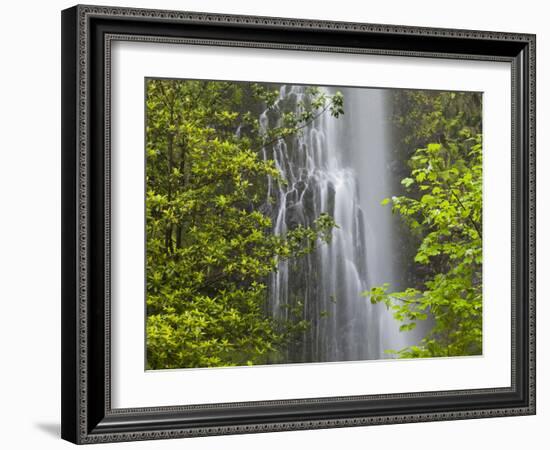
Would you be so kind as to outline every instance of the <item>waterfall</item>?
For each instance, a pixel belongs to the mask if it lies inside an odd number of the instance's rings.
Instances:
[[[387,92],[382,90],[348,88],[343,90],[345,115],[335,119],[326,111],[294,136],[263,149],[263,158],[273,160],[286,182],[268,179],[268,210],[273,220],[273,232],[281,236],[297,225],[310,226],[322,212],[332,216],[337,225],[333,230],[331,244],[320,243],[314,253],[288,261],[280,261],[269,283],[269,310],[273,317],[283,319],[305,319],[311,324],[286,356],[286,362],[345,361],[383,358],[385,349],[394,344],[400,348],[409,344],[390,315],[382,305],[372,305],[361,293],[372,286],[386,282],[396,284],[392,244],[393,220],[390,209],[380,206],[381,199],[391,194],[391,181],[388,166],[388,107]],[[263,132],[281,124],[283,114],[290,111],[300,114],[303,102],[309,101],[305,86],[281,86],[279,97],[274,106],[260,115],[260,127]],[[337,89],[323,88],[328,96]]]
[[[368,287],[379,286],[388,283],[395,292],[407,287],[404,284],[404,263],[399,250],[395,245],[394,235],[397,231],[399,217],[392,215],[390,206],[381,206],[381,200],[393,196],[400,180],[394,178],[392,166],[398,162],[393,159],[391,150],[394,145],[394,135],[391,121],[392,113],[391,91],[383,89],[349,88],[343,90],[347,103],[347,121],[345,125],[345,142],[348,142],[347,163],[353,167],[359,168],[359,194],[361,207],[365,213],[365,240],[367,248],[366,257],[368,270],[366,274]],[[417,330],[405,332],[398,331],[400,324],[382,304],[372,306],[369,317],[369,325],[378,331],[371,337],[372,350],[368,359],[390,357],[383,352],[389,349],[397,350],[418,343],[426,333],[430,324],[426,322],[417,324]]]

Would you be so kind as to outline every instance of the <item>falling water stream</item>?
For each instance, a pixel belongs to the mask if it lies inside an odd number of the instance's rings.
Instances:
[[[398,325],[382,305],[372,305],[361,293],[373,286],[390,283],[395,287],[399,286],[399,263],[393,243],[396,218],[392,216],[390,208],[381,206],[380,201],[391,194],[393,184],[389,158],[391,142],[389,92],[381,89],[343,88],[345,114],[336,119],[327,110],[295,136],[263,149],[263,157],[273,161],[287,183],[269,179],[268,184],[268,199],[273,199],[270,208],[275,233],[283,235],[297,225],[311,226],[321,213],[329,213],[337,224],[329,244],[320,243],[314,252],[304,257],[280,262],[270,281],[269,306],[271,314],[276,318],[289,319],[298,311],[299,319],[306,319],[310,324],[297,345],[293,346],[287,356],[288,362],[347,361],[385,358],[384,349],[403,347],[419,341],[419,333],[399,333]],[[290,111],[300,114],[301,102],[308,102],[306,87],[283,85],[276,105],[260,114],[260,125],[263,131],[281,125],[282,114]],[[337,89],[323,88],[327,95],[333,94]]]

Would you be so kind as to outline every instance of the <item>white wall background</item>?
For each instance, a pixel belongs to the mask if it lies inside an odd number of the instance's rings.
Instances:
[[[72,446],[59,438],[60,370],[60,41],[60,10],[73,5],[71,1],[54,0],[47,2],[30,1],[10,2],[2,6],[0,91],[0,279],[1,283],[0,324],[0,447],[7,449],[29,448],[60,449]],[[449,2],[417,0],[389,0],[384,2],[291,0],[264,2],[249,0],[157,0],[112,0],[105,3],[113,5],[306,18],[536,33],[538,40],[538,174],[538,274],[541,281],[548,272],[550,260],[545,254],[550,248],[550,241],[545,229],[550,213],[546,196],[550,192],[549,177],[544,177],[545,167],[550,167],[548,128],[544,126],[550,119],[550,92],[544,81],[550,77],[550,30],[547,25],[548,14],[542,1],[492,1],[464,0]],[[118,448],[151,449],[186,448],[269,449],[314,447],[318,449],[331,449],[340,447],[430,449],[496,448],[500,450],[516,448],[543,448],[550,417],[550,391],[547,386],[549,355],[546,344],[550,337],[550,327],[544,325],[550,309],[540,289],[538,312],[538,416],[389,426],[202,438],[198,439],[117,444]]]

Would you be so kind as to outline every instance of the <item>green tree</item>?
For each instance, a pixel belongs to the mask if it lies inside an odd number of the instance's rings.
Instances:
[[[270,217],[261,211],[266,202],[266,181],[268,176],[285,183],[272,161],[261,159],[260,149],[296,133],[321,114],[329,112],[335,116],[343,113],[343,99],[340,93],[330,98],[314,88],[299,114],[287,113],[279,127],[262,132],[257,118],[262,108],[273,108],[279,93],[273,86],[248,83],[205,81],[148,79],[146,85],[146,163],[147,300],[147,365],[150,369],[260,364],[274,360],[292,334],[308,325],[301,321],[277,322],[266,313],[267,277],[276,270],[280,259],[299,257],[312,251],[319,242],[329,241],[334,223],[328,215],[320,215],[312,227],[296,227],[283,236],[273,235]]]
[[[401,357],[426,357],[472,355],[480,354],[482,350],[482,143],[479,94],[408,92],[400,94],[405,96],[398,120],[404,131],[404,142],[407,147],[414,146],[408,161],[409,173],[401,182],[406,194],[382,200],[382,204],[391,204],[393,212],[400,215],[419,244],[414,257],[415,264],[424,268],[423,275],[417,285],[398,292],[391,292],[389,284],[373,287],[365,293],[373,303],[383,303],[391,310],[395,319],[401,322],[400,331],[414,330],[418,320],[426,320],[430,314],[435,324],[419,345],[392,352]],[[424,147],[416,147],[420,142]]]

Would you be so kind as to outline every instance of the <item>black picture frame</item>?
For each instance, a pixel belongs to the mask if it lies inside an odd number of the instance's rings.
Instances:
[[[535,414],[535,35],[525,34],[259,17],[79,5],[62,11],[62,438],[78,444],[183,437],[460,419]],[[511,124],[512,146],[512,370],[510,387],[483,389],[269,401],[244,403],[126,409],[112,409],[110,398],[110,228],[109,80],[110,44],[115,39],[163,42],[191,41],[204,44],[321,51],[510,62],[512,69],[512,111]]]

